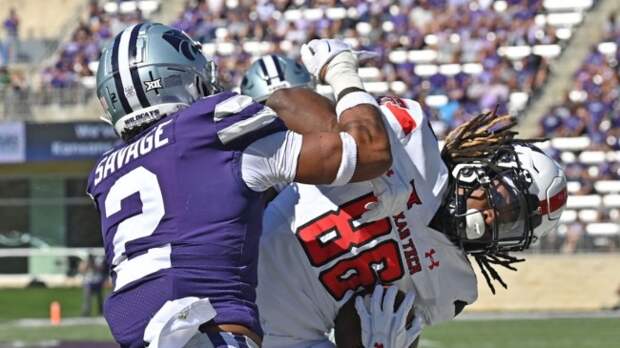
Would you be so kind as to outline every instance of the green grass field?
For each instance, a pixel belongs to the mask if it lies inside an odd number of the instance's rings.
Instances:
[[[494,321],[482,320],[456,321],[425,329],[419,348],[575,348],[618,348],[620,340],[620,319],[554,319],[552,320],[504,320]],[[89,325],[27,328],[15,326],[9,323],[0,324],[0,342],[5,342],[21,340],[31,342],[51,340],[111,341],[110,333],[106,326]]]
[[[87,325],[65,326],[51,327],[53,326],[37,327],[18,327],[9,323],[0,324],[0,342],[11,342],[15,341],[32,342],[36,342],[53,340],[66,341],[113,341],[112,337],[106,325]]]
[[[444,347],[457,348],[585,348],[615,348],[620,347],[620,319],[595,319],[588,318],[584,319],[558,319],[536,320],[471,320],[467,321],[459,320],[450,322],[426,329],[422,336],[423,340],[420,347],[427,348],[440,348]]]
[[[82,288],[27,288],[25,289],[0,289],[0,321],[11,320],[23,318],[45,318],[49,317],[49,306],[52,301],[58,301],[61,305],[63,317],[75,317],[80,315],[82,300]],[[93,302],[93,310],[95,305]]]
[[[79,316],[82,300],[81,288],[57,288],[53,289],[39,288],[29,288],[27,289],[1,289],[0,292],[0,321],[24,318],[45,318],[49,316],[49,306],[52,301],[59,301],[61,304],[63,316]]]
[[[579,319],[513,320],[459,320],[424,329],[420,348],[568,348],[620,348],[620,318],[598,319],[584,318]],[[78,340],[99,341],[111,341],[109,330],[105,325],[76,325],[72,326],[62,325],[58,327],[45,326],[27,327],[17,325],[14,320],[24,318],[48,318],[49,303],[54,300],[60,301],[63,309],[63,318],[79,315],[81,303],[81,288],[69,288],[67,289],[40,289],[0,290],[0,342],[17,341],[31,341],[59,340],[70,341]]]

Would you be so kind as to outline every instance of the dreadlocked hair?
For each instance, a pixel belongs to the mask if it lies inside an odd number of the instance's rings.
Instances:
[[[477,254],[473,255],[492,293],[495,294],[495,289],[492,283],[491,277],[502,285],[503,288],[507,289],[507,286],[499,274],[494,268],[492,264],[498,265],[513,271],[517,271],[517,269],[511,264],[525,261],[525,259],[521,259],[511,256],[506,253],[497,253],[495,254]]]
[[[493,111],[482,113],[451,131],[446,137],[444,146],[441,153],[441,157],[448,166],[450,168],[459,163],[478,158],[486,158],[495,153],[502,148],[510,145],[541,142],[547,140],[546,138],[516,139],[515,136],[519,133],[511,129],[518,123],[516,117],[506,114],[502,115],[498,114],[498,106]]]

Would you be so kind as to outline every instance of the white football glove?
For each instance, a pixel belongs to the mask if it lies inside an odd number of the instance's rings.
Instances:
[[[406,330],[406,323],[408,314],[413,307],[415,296],[414,292],[408,292],[405,297],[396,313],[394,308],[396,296],[398,289],[395,285],[387,287],[387,294],[383,297],[385,289],[383,285],[377,284],[374,290],[368,308],[367,308],[361,295],[357,297],[355,303],[356,310],[360,319],[363,346],[367,348],[375,348],[379,347],[388,348],[405,348],[410,346],[421,333],[423,325],[420,316],[415,316],[410,328]]]
[[[347,43],[341,40],[333,39],[315,39],[306,44],[302,45],[300,53],[303,64],[312,75],[318,80],[320,80],[320,73],[323,67],[329,63],[335,56],[343,52],[348,51],[352,53],[354,58],[353,62],[356,66],[358,62],[361,62],[378,57],[380,55],[375,52],[363,50],[361,51],[352,50],[352,47]]]
[[[313,39],[309,43],[302,45],[300,53],[302,61],[305,66],[312,75],[320,81],[320,73],[323,67],[329,63],[336,55],[346,51],[351,52],[351,46],[343,41],[334,39]]]
[[[395,165],[393,168],[385,174],[374,179],[370,180],[373,190],[374,195],[377,197],[377,201],[369,203],[366,207],[367,211],[363,213],[358,221],[361,223],[365,223],[378,220],[387,217],[397,215],[407,209],[407,203],[412,192],[413,188],[411,184]]]

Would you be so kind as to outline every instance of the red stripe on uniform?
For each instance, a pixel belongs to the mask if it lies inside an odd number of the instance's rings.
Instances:
[[[410,114],[408,109],[398,105],[390,101],[384,104],[390,110],[397,120],[401,126],[405,135],[407,135],[413,131],[417,126],[415,121]]]
[[[541,210],[541,214],[544,215],[551,213],[557,210],[563,206],[567,201],[567,191],[565,187],[563,190],[557,193],[549,199],[549,204],[547,204],[547,201],[540,201],[539,205]]]

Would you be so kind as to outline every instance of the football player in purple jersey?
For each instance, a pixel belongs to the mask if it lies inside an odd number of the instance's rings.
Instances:
[[[123,347],[259,347],[262,335],[255,299],[257,257],[263,210],[263,192],[270,187],[294,181],[315,184],[341,185],[369,179],[375,183],[377,201],[369,205],[362,219],[367,221],[395,214],[410,195],[410,187],[397,176],[383,176],[392,163],[389,140],[375,101],[364,89],[357,72],[357,57],[346,44],[335,40],[314,40],[306,46],[305,64],[315,77],[332,86],[337,96],[338,124],[328,130],[301,134],[286,129],[285,124],[270,108],[254,102],[250,97],[219,90],[213,60],[203,55],[199,44],[180,31],[160,24],[143,23],[130,26],[119,34],[102,53],[97,74],[97,94],[105,112],[103,119],[110,123],[124,142],[105,153],[89,176],[88,191],[99,210],[107,262],[110,266],[115,289],[104,305],[104,314],[115,340]]]

